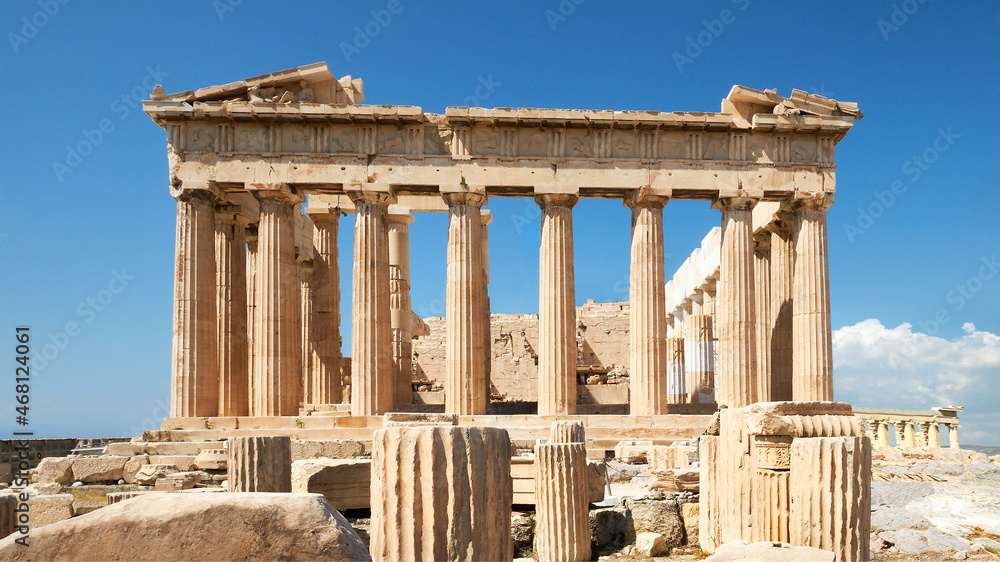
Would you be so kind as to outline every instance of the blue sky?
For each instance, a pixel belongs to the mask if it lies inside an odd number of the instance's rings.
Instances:
[[[996,160],[1000,3],[923,1],[793,2],[732,1],[608,3],[578,0],[492,3],[396,1],[268,3],[258,1],[86,2],[79,0],[8,0],[0,10],[3,128],[0,138],[0,254],[1,328],[12,335],[0,349],[1,364],[13,365],[15,325],[30,324],[37,354],[49,343],[50,356],[33,372],[31,426],[39,436],[126,436],[158,425],[168,404],[175,205],[168,192],[164,133],[134,103],[159,82],[170,92],[212,85],[325,60],[334,74],[364,78],[366,103],[417,105],[432,113],[454,105],[716,112],[733,83],[788,95],[793,87],[859,104],[866,115],[836,148],[838,197],[828,216],[837,398],[870,407],[926,408],[947,402],[965,405],[963,440],[1000,446],[1000,409],[996,400],[1000,359],[1000,287]],[[491,297],[494,312],[537,313],[538,211],[528,199],[491,200]],[[616,201],[582,201],[574,211],[577,301],[627,300],[629,213]],[[412,227],[412,307],[423,316],[443,314],[446,216],[422,215]],[[665,210],[668,278],[720,217],[707,202],[674,201]],[[349,319],[351,218],[342,221],[343,318]],[[0,435],[14,431],[13,399],[7,383],[0,397]],[[342,328],[349,354],[349,320]]]

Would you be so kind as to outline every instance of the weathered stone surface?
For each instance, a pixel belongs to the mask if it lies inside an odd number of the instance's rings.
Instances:
[[[615,458],[622,462],[632,464],[645,464],[647,461],[647,455],[649,448],[653,445],[652,441],[646,440],[640,441],[622,441],[615,445]]]
[[[353,440],[331,440],[323,441],[301,440],[291,440],[290,456],[292,461],[307,459],[324,458],[344,459],[358,457],[365,453],[363,442]]]
[[[136,484],[136,475],[142,467],[149,464],[149,456],[143,455],[138,456],[133,456],[127,460],[123,468],[123,480],[128,484]]]
[[[690,464],[692,458],[696,452],[696,447],[692,446],[663,446],[651,445],[647,452],[647,459],[651,470],[661,470],[683,468],[687,468]]]
[[[764,562],[831,562],[835,560],[833,552],[805,546],[793,546],[786,543],[775,543],[771,542],[751,543],[744,541],[732,541],[719,547],[714,554],[703,560],[714,562],[744,561],[749,560]]]
[[[586,438],[583,423],[578,421],[554,421],[551,427],[549,443],[586,443]]]
[[[194,488],[197,483],[201,481],[202,476],[200,472],[176,472],[157,479],[155,485],[155,490],[171,492],[190,489]]]
[[[649,557],[668,556],[670,553],[670,549],[666,544],[663,536],[657,533],[647,532],[637,533],[635,545],[635,550],[638,555]]]
[[[106,507],[86,516],[32,531],[30,548],[26,549],[13,542],[13,537],[0,541],[0,559],[9,560],[99,559],[152,560],[182,559],[193,560],[297,559],[302,560],[372,560],[363,544],[344,518],[319,495],[307,494],[222,493],[215,494],[191,493],[170,494],[152,493]]]
[[[871,446],[868,437],[827,437],[796,439],[791,444],[791,468],[788,486],[790,501],[789,535],[791,543],[834,551],[838,560],[868,560],[871,508]]]
[[[540,560],[589,560],[591,552],[588,510],[590,488],[588,472],[586,465],[586,451],[584,443],[552,443],[537,445],[535,449],[536,522],[535,549]]]
[[[589,479],[589,503],[597,503],[604,500],[607,482],[606,477],[606,465],[602,462],[587,459],[587,464]]]
[[[614,507],[592,510],[589,515],[590,523],[592,554],[602,556],[619,549],[626,543],[627,532],[631,527],[631,521],[629,511],[624,507],[619,505]]]
[[[195,459],[195,464],[198,469],[203,470],[226,470],[228,466],[228,455],[226,449],[206,449],[199,452]]]
[[[5,537],[14,532],[18,524],[17,519],[17,515],[15,512],[18,502],[16,494],[0,494],[0,537]]]
[[[133,490],[135,491],[114,492],[108,493],[106,500],[108,505],[121,502],[144,494],[153,493],[151,490]]]
[[[173,465],[182,471],[190,471],[197,470],[197,466],[195,461],[196,457],[195,455],[149,455],[149,464],[162,464]]]
[[[29,497],[28,502],[30,517],[30,523],[33,537],[35,528],[47,525],[73,517],[74,513],[73,508],[74,499],[73,495],[67,493],[61,494],[41,494],[33,485],[16,492],[10,489],[0,492],[0,497],[5,496],[15,497],[22,492],[27,493]],[[4,559],[1,554],[0,559]]]
[[[116,481],[122,479],[124,467],[129,458],[124,456],[101,456],[97,457],[72,457],[73,476],[75,480],[87,483],[107,481]]]
[[[370,507],[371,459],[312,459],[293,461],[291,469],[291,492],[320,493],[338,510]]]
[[[415,426],[428,425],[458,425],[458,415],[453,413],[421,413],[399,412],[391,412],[385,414],[383,420],[383,427]]]
[[[534,517],[526,513],[512,512],[511,535],[514,548],[514,554],[523,553],[532,549],[535,531],[535,521]]]
[[[30,488],[35,490],[44,495],[59,494],[65,493],[66,489],[63,485],[55,483],[35,483],[30,486]]]
[[[625,504],[631,514],[635,534],[646,532],[661,534],[669,547],[683,546],[684,524],[681,518],[678,503],[672,500],[627,500]],[[632,538],[627,536],[626,539]]]
[[[52,482],[67,485],[73,483],[73,461],[65,457],[46,457],[41,460],[35,470],[35,479],[39,482]]]
[[[480,559],[511,559],[511,519],[512,489],[509,436],[503,428],[439,426],[391,427],[375,431],[372,443],[372,480],[382,483],[372,488],[371,551],[376,559],[431,559],[435,560]],[[433,521],[433,525],[425,525],[423,521]]]
[[[146,464],[137,471],[134,479],[136,484],[145,485],[154,485],[157,480],[173,473],[179,472],[178,468],[174,465],[168,464]]]
[[[235,437],[229,440],[228,479],[229,490],[235,492],[291,492],[291,478],[290,439],[286,437]]]
[[[693,502],[687,502],[680,505],[681,515],[685,531],[686,544],[692,546],[698,546],[699,544],[699,503]]]

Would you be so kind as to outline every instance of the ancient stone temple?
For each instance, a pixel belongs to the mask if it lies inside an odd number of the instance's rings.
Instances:
[[[465,415],[484,415],[490,400],[487,205],[492,197],[531,197],[541,208],[538,361],[538,414],[573,415],[576,407],[576,318],[573,260],[573,207],[581,197],[617,199],[632,210],[629,337],[630,415],[671,415],[686,403],[742,407],[763,400],[830,401],[832,368],[826,218],[835,190],[834,148],[861,115],[856,106],[795,90],[790,97],[734,85],[718,113],[449,108],[442,116],[411,106],[363,106],[362,82],[348,77],[336,80],[323,62],[237,82],[167,95],[159,87],[143,108],[167,133],[171,192],[178,204],[171,417],[296,416],[302,406],[348,403],[353,416],[377,416],[407,399],[415,321],[409,307],[408,224],[423,212],[448,213],[445,411]],[[668,285],[665,280],[663,210],[671,199],[703,199],[721,212],[717,268]],[[355,213],[353,286],[350,360],[341,357],[337,254],[338,216]],[[341,395],[342,369],[350,369],[350,398]]]

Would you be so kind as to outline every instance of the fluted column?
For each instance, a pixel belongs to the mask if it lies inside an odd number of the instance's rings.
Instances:
[[[874,444],[877,447],[886,447],[890,446],[889,442],[888,425],[886,421],[877,421],[876,424]]]
[[[393,409],[391,320],[390,315],[390,282],[388,252],[388,232],[387,209],[393,197],[387,192],[355,191],[348,193],[355,205],[354,264],[353,271],[351,412],[356,416],[381,414]]]
[[[685,338],[679,337],[668,337],[667,340],[667,400],[669,404],[676,404],[688,402],[688,390],[686,378],[685,361]]]
[[[250,392],[251,396],[250,413],[255,416],[279,416],[296,415],[303,395],[301,368],[301,329],[298,322],[301,289],[298,282],[295,254],[294,211],[301,198],[285,188],[270,188],[253,191],[260,203],[260,217],[258,225],[258,246],[256,263],[254,353],[255,369]]]
[[[375,431],[372,440],[372,481],[380,484],[371,486],[371,553],[374,560],[408,561],[419,560],[512,560],[511,524],[512,482],[510,470],[510,443],[507,431],[499,428],[431,425],[386,427]]]
[[[937,422],[930,422],[928,430],[928,448],[940,448],[941,446],[939,430],[939,426]]]
[[[770,289],[771,279],[771,233],[765,230],[755,236],[754,249],[754,283],[756,331],[757,389],[756,393],[757,401],[771,401],[771,368],[770,364],[771,319]]]
[[[249,399],[247,273],[246,239],[245,235],[247,220],[240,213],[239,206],[225,206],[217,209],[215,223],[218,335],[219,378],[220,382],[218,416],[246,416],[249,412]]]
[[[482,306],[481,283],[482,274],[481,229],[481,207],[486,200],[484,195],[475,193],[449,193],[444,196],[449,208],[449,226],[447,256],[446,333],[446,367],[445,412],[466,415],[485,413],[488,397],[486,393],[484,350],[484,339],[482,335]]]
[[[247,308],[247,370],[248,374],[247,397],[247,410],[252,412],[252,398],[253,394],[251,390],[256,372],[255,361],[255,332],[258,328],[256,322],[256,286],[257,268],[258,230],[256,224],[250,224],[246,230],[246,272],[247,292],[246,296]]]
[[[227,475],[230,492],[291,492],[291,467],[290,438],[286,436],[269,436],[265,437],[230,437],[227,455]]]
[[[591,537],[589,521],[589,481],[586,457],[586,445],[582,443],[553,443],[535,445],[535,492],[536,504],[535,549],[540,561],[576,561],[591,560]]]
[[[482,282],[483,322],[482,332],[484,340],[484,364],[486,401],[488,405],[492,394],[491,376],[493,351],[492,350],[491,317],[491,306],[489,294],[489,260],[488,227],[492,222],[492,213],[488,210],[481,210],[482,237],[481,242],[483,275]]]
[[[946,427],[948,428],[949,440],[949,444],[950,448],[958,449],[960,446],[958,435],[959,424],[948,424]]]
[[[716,366],[719,384],[716,396],[717,402],[730,408],[744,407],[757,401],[756,322],[755,318],[754,247],[751,210],[756,201],[749,198],[720,198],[712,205],[722,211],[722,233],[720,274],[717,303],[718,359]]]
[[[793,206],[795,224],[793,296],[794,300],[793,323],[793,401],[833,401],[832,368],[832,339],[830,309],[826,211],[833,199],[832,194],[823,198],[798,201]]]
[[[390,308],[393,350],[393,401],[395,405],[408,404],[413,402],[412,379],[412,327],[410,295],[410,260],[408,226],[414,219],[410,212],[394,213],[388,214],[388,231],[390,283]]]
[[[665,302],[663,210],[668,198],[652,195],[639,190],[628,195],[625,203],[632,211],[629,306],[630,310],[630,414],[635,415],[653,415],[666,413],[667,396],[666,379],[667,359]]]
[[[688,402],[706,404],[715,402],[715,357],[712,316],[705,314],[707,299],[710,307],[713,301],[700,288],[691,303],[693,313],[684,319],[684,346],[685,374],[687,381]]]
[[[309,212],[313,225],[313,244],[314,248],[312,282],[313,305],[311,334],[312,360],[311,388],[307,389],[312,404],[332,404],[342,402],[341,380],[340,279],[338,259],[339,210],[331,209],[322,212]]]
[[[910,421],[906,421],[903,425],[904,425],[904,430],[903,434],[904,438],[904,447],[908,448],[912,448],[916,446],[914,422]]]
[[[176,230],[172,370],[171,417],[198,417],[218,415],[219,401],[218,325],[215,253],[215,223],[214,196],[209,190],[185,189],[174,194],[178,201]]]
[[[898,421],[894,422],[895,436],[895,448],[906,448],[906,443],[905,430],[906,422]]]
[[[578,202],[576,195],[542,195],[535,198],[541,209],[541,237],[539,257],[539,268],[538,407],[538,415],[572,414],[576,411],[577,393],[577,381],[576,370],[577,362],[575,290],[573,247],[572,207]]]
[[[794,248],[790,215],[781,213],[778,220],[768,226],[771,231],[770,242],[770,340],[770,400],[775,401],[792,401],[792,378],[793,304],[792,300],[793,278]]]
[[[791,446],[791,471],[789,485],[790,502],[789,543],[796,545],[807,546],[833,551],[837,561],[869,561],[869,547],[871,515],[871,444],[866,436],[854,437],[824,437],[795,439]]]
[[[300,359],[300,376],[302,381],[303,393],[302,402],[308,404],[317,404],[313,399],[314,375],[313,325],[314,307],[313,268],[312,261],[307,260],[297,264],[298,279],[300,290],[300,296],[299,301],[300,305],[299,322],[301,333],[299,342],[301,346]]]

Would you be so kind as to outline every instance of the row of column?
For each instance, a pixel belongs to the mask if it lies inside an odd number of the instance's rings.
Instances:
[[[260,207],[255,227],[248,228],[251,219],[243,215],[239,206],[218,203],[218,192],[207,185],[194,188],[187,186],[178,193],[171,417],[295,415],[302,400],[320,403],[340,402],[339,274],[337,267],[338,212],[314,216],[314,258],[311,264],[297,264],[294,225],[300,197],[282,185],[253,190]]]
[[[950,448],[960,448],[958,433],[959,424],[955,423],[937,422],[921,422],[906,420],[864,420],[867,433],[876,447],[890,447],[889,428],[890,424],[894,426],[895,436],[895,446],[901,448],[941,448],[941,439],[938,427],[943,423]]]

